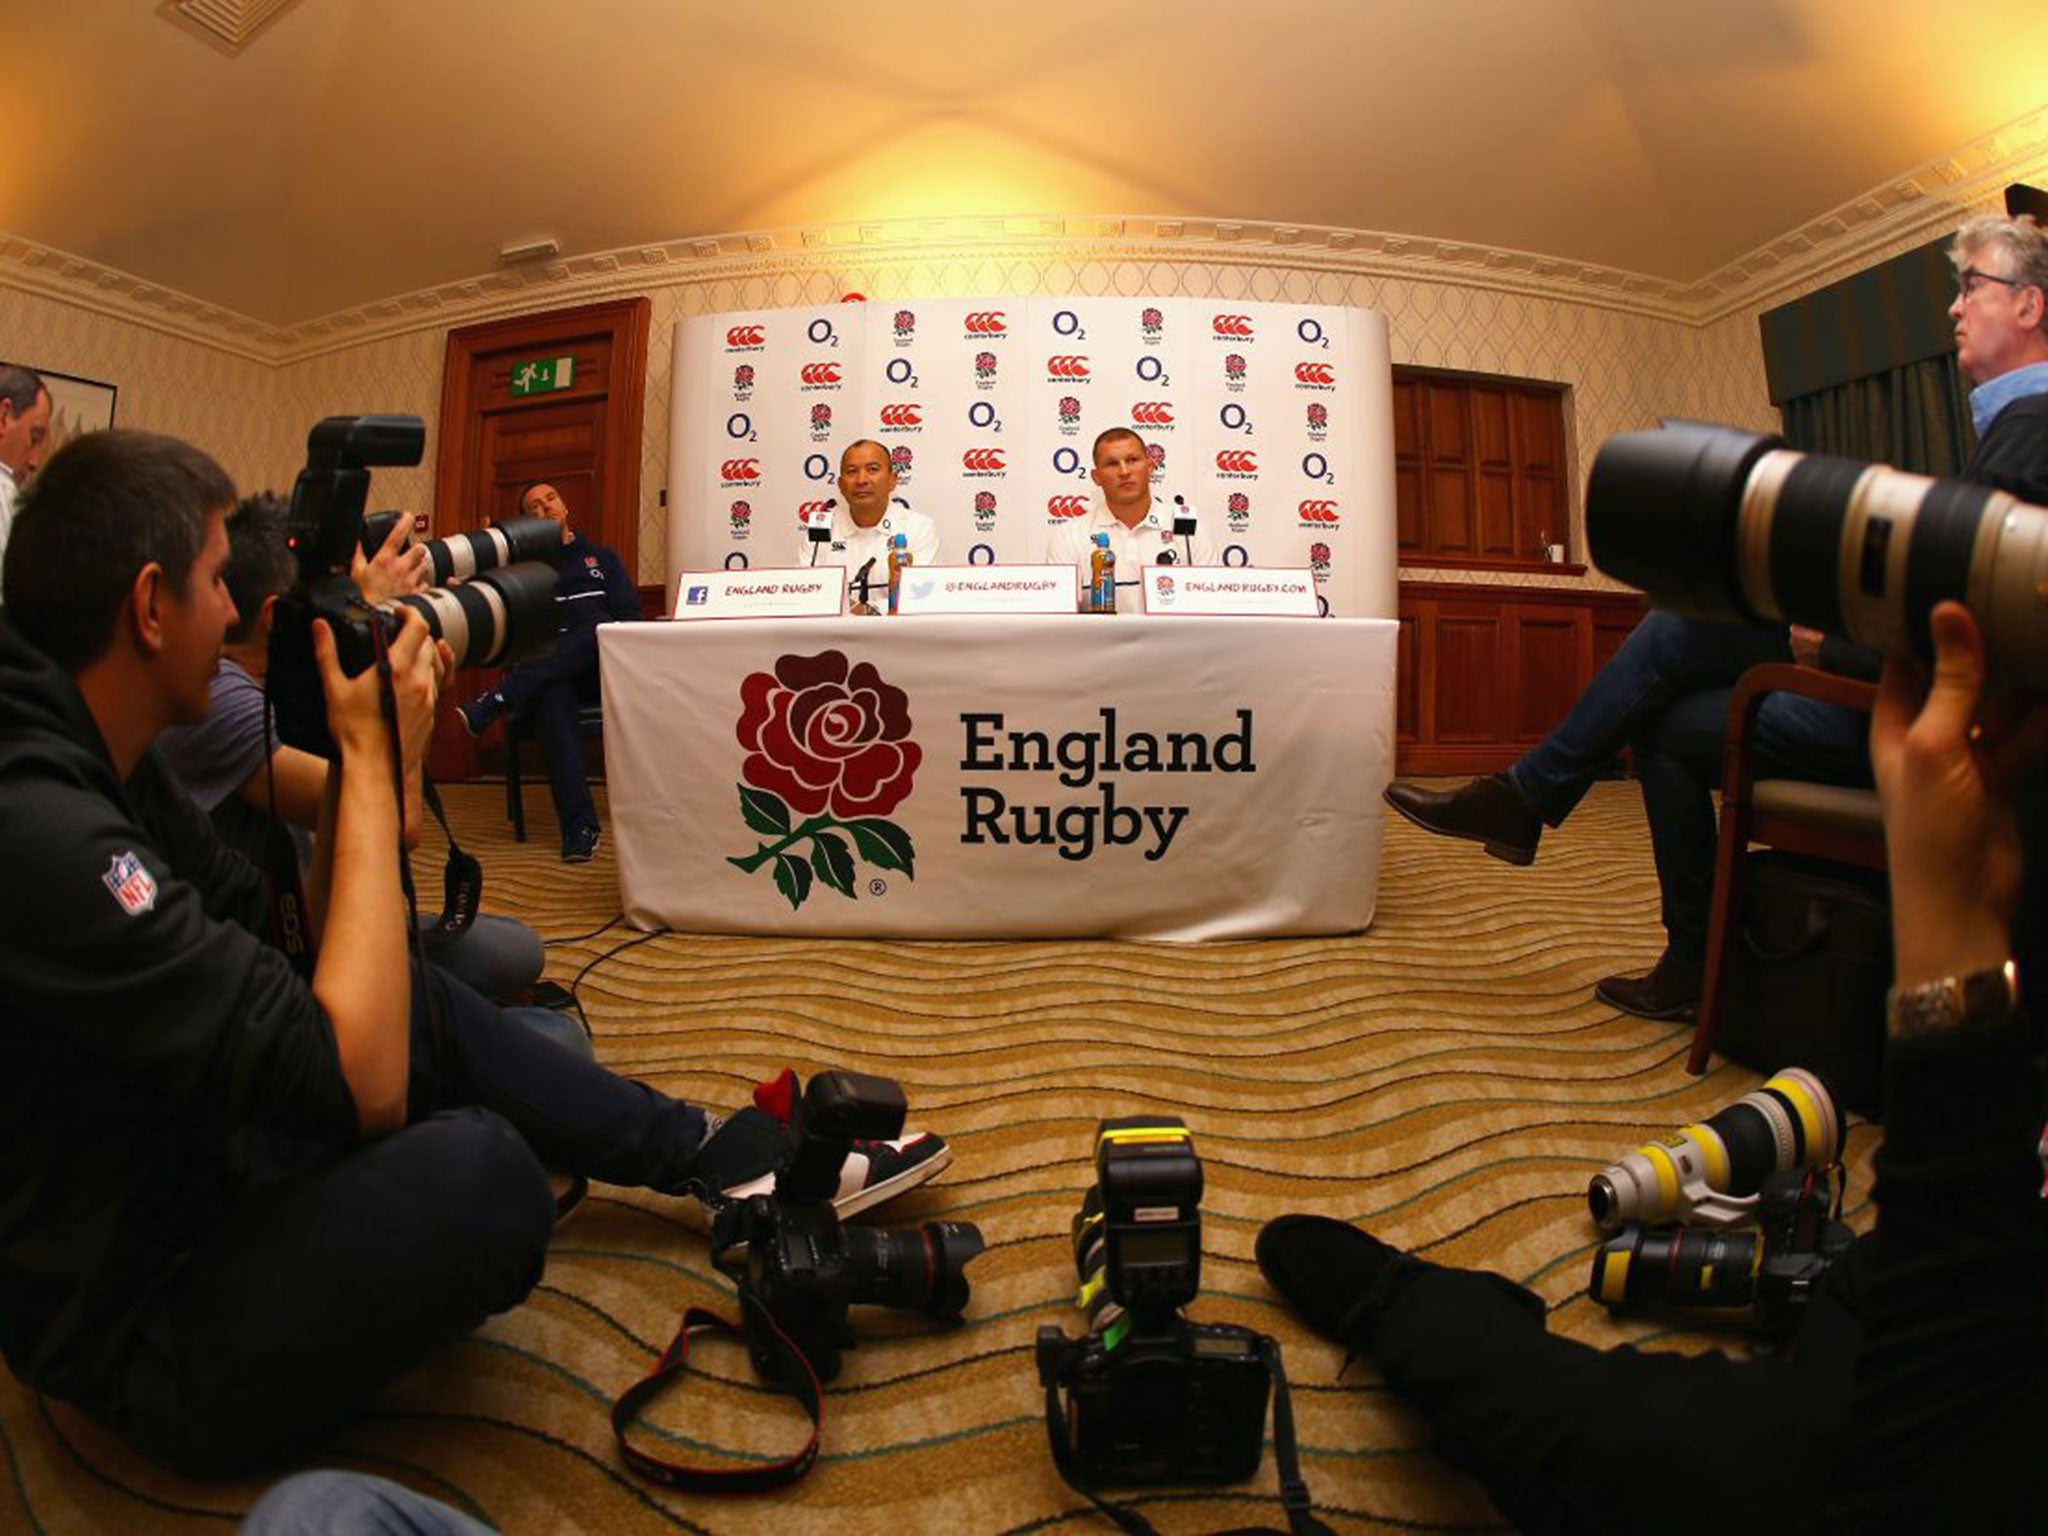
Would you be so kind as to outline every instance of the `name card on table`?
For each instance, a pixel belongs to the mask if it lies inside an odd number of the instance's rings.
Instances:
[[[1074,614],[1078,607],[1079,573],[1071,564],[1036,564],[1032,565],[912,566],[903,572],[899,584],[898,615],[943,614]]]
[[[842,565],[811,568],[761,569],[685,573],[679,581],[674,618],[678,620],[810,617],[837,617],[845,612],[847,573]]]
[[[1149,615],[1319,617],[1320,607],[1310,570],[1215,566],[1150,566],[1142,567],[1145,612]]]

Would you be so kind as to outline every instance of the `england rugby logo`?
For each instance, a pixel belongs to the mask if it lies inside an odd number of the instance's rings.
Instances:
[[[775,886],[795,911],[821,883],[849,899],[856,899],[856,860],[914,879],[914,848],[910,833],[886,818],[909,796],[921,758],[903,690],[886,683],[870,663],[850,664],[845,654],[832,649],[814,656],[781,655],[770,672],[751,673],[741,685],[742,712],[735,730],[744,754],[737,787],[742,819],[760,839],[752,853],[727,860],[747,875],[772,866]],[[883,886],[878,878],[868,888],[878,895]]]

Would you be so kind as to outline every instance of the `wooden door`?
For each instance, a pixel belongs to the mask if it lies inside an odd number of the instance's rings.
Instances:
[[[434,534],[442,537],[516,515],[522,489],[544,479],[560,490],[578,532],[617,551],[629,574],[638,571],[639,474],[650,301],[641,297],[458,328],[448,334],[436,472]],[[458,674],[443,707],[430,764],[437,779],[471,778],[482,764],[477,747],[452,716],[452,705],[488,688],[496,674],[476,669]],[[515,369],[539,360],[557,360],[555,377],[567,376],[567,387],[534,394],[514,394]]]

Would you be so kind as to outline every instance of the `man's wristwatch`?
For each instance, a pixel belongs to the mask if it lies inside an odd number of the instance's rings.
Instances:
[[[1960,976],[1947,977],[1910,987],[1891,987],[1886,996],[1886,1031],[1889,1039],[1896,1041],[1954,1029],[1989,1029],[2009,1019],[2020,1007],[2016,964],[2008,959],[2003,965]]]

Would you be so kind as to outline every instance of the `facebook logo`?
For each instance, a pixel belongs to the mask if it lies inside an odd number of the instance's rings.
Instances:
[[[708,602],[709,594],[708,586],[699,585],[688,588],[685,601],[687,606],[701,606]]]

